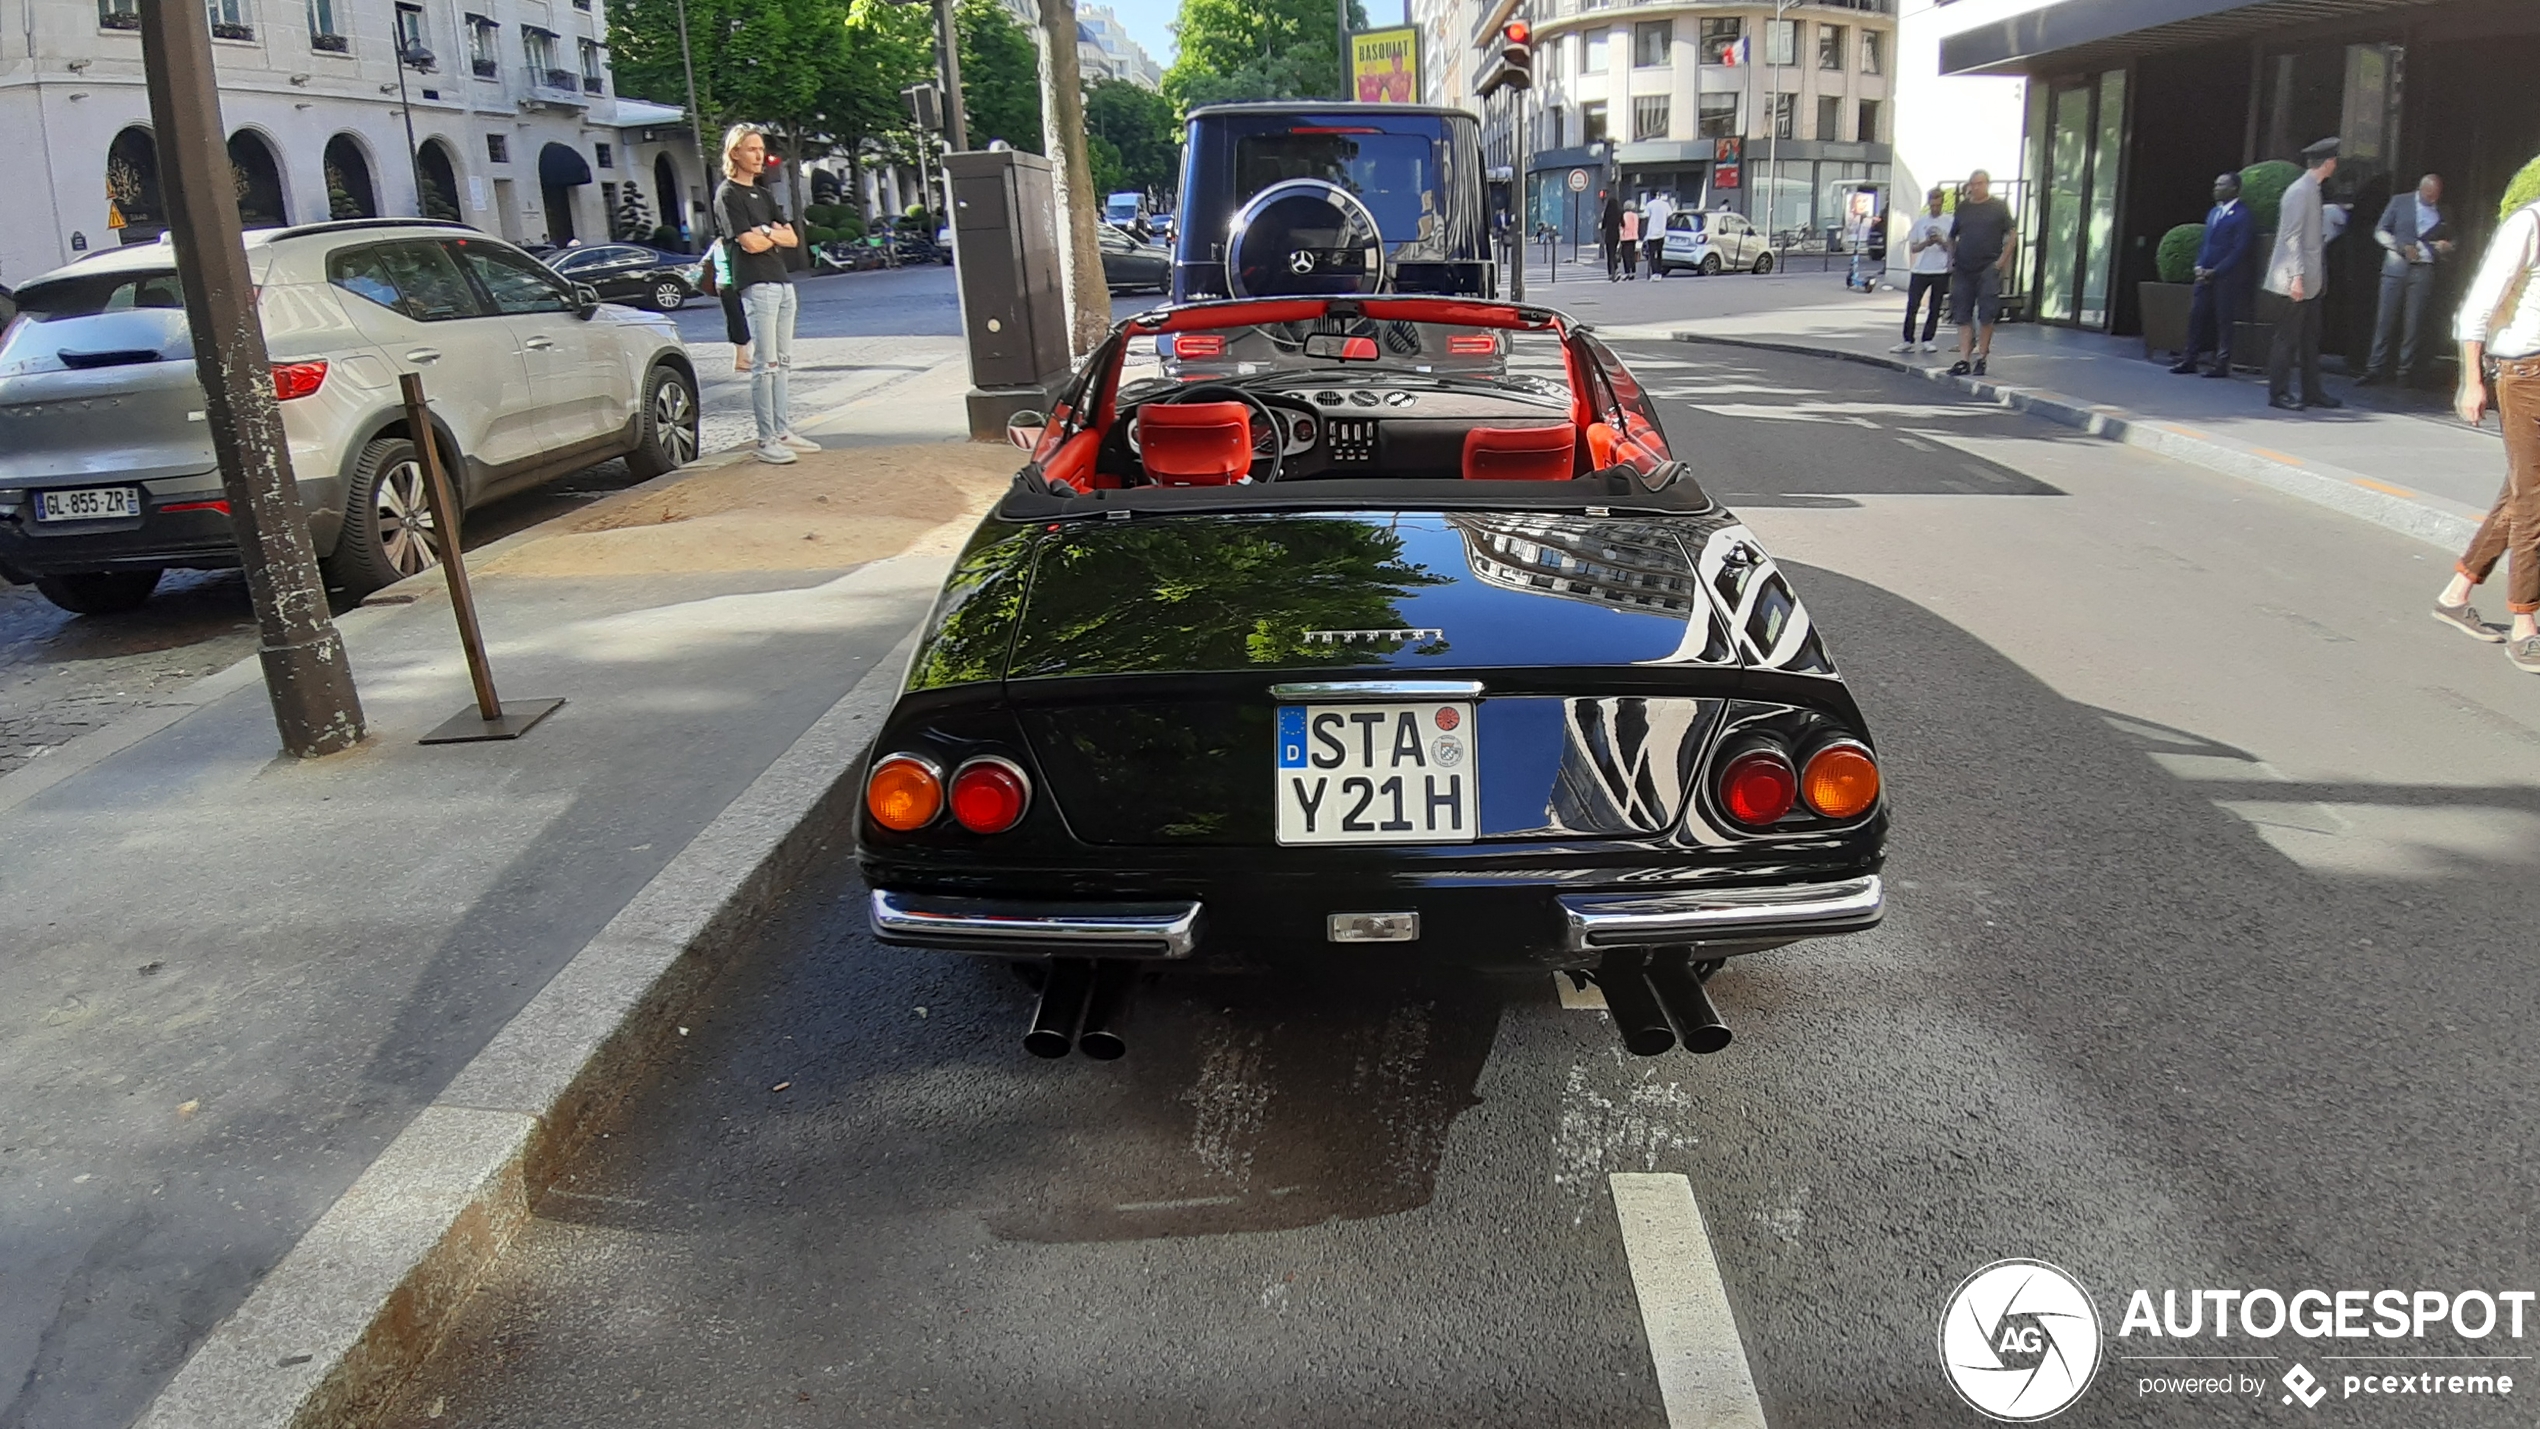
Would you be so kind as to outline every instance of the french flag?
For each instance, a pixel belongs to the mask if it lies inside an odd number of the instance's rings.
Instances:
[[[1736,40],[1723,52],[1722,64],[1729,66],[1743,66],[1749,64],[1749,40],[1743,36]]]

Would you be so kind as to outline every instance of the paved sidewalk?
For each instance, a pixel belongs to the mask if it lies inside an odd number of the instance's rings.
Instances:
[[[641,890],[658,901],[657,875],[867,675],[923,615],[955,538],[1003,485],[1017,454],[962,442],[965,372],[954,362],[904,379],[805,425],[837,450],[782,468],[724,459],[619,494],[472,557],[496,677],[506,697],[565,696],[566,706],[518,743],[420,747],[415,738],[471,702],[438,575],[393,588],[341,620],[371,734],[355,752],[307,763],[282,759],[252,659],[0,780],[9,851],[0,864],[0,1066],[0,1424],[123,1429],[383,1150]]]
[[[2179,376],[2144,358],[2140,338],[2115,338],[2034,324],[2005,324],[1998,329],[1988,378],[1948,377],[1955,335],[1944,323],[1937,355],[1889,353],[1901,332],[1903,295],[1884,292],[1731,314],[1601,327],[1610,335],[1734,343],[1825,354],[1919,373],[2041,416],[2304,496],[2457,552],[2491,501],[2503,472],[2502,446],[2493,422],[2474,430],[2417,394],[2355,396],[2341,377],[2328,385],[2349,402],[2343,410],[2285,414],[2267,407],[2264,378],[2244,373],[2228,381]]]

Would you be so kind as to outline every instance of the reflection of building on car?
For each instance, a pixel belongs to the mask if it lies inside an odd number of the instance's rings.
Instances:
[[[545,255],[544,261],[566,280],[593,288],[604,301],[644,306],[659,312],[675,312],[696,293],[688,275],[696,260],[684,255],[669,255],[630,243],[567,248]]]
[[[1269,973],[1339,967],[1378,953],[1389,966],[1570,970],[1599,982],[1632,1051],[1715,1050],[1729,1038],[1701,983],[1725,958],[1876,923],[1886,818],[1865,723],[1786,576],[1672,453],[1646,395],[1614,352],[1552,311],[1480,300],[1382,296],[1243,300],[1165,308],[1128,320],[1081,367],[1054,414],[1021,419],[1033,458],[960,556],[866,766],[861,852],[876,935],[890,944],[1010,958],[1042,992],[1025,1045],[1043,1056],[1121,1054],[1120,1018],[1138,979],[1178,966]],[[1146,359],[1154,342],[1244,357],[1207,380],[1182,381]],[[1488,373],[1439,371],[1428,358],[1479,335],[1507,349],[1512,367]]]
[[[351,220],[252,232],[246,238],[290,458],[329,582],[359,595],[435,563],[439,551],[399,390],[400,373],[421,373],[431,398],[442,459],[467,507],[621,455],[640,476],[670,471],[697,453],[697,381],[672,322],[599,301],[517,248],[460,225],[411,220]],[[72,610],[99,614],[140,605],[168,567],[222,568],[239,564],[226,497],[201,416],[204,401],[171,248],[164,242],[113,249],[30,281],[17,294],[24,310],[0,347],[0,572]]]
[[[1663,241],[1658,267],[1662,275],[1684,270],[1713,275],[1725,270],[1770,273],[1776,264],[1773,248],[1764,235],[1756,231],[1744,216],[1726,211],[1695,211],[1676,212],[1670,219]]]
[[[1432,292],[1486,297],[1495,294],[1498,280],[1488,245],[1479,121],[1466,111],[1407,106],[1285,103],[1205,106],[1189,118],[1174,278],[1175,299],[1309,293]]]

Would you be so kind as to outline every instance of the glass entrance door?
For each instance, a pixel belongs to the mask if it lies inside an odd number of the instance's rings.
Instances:
[[[2038,315],[2041,320],[2104,329],[2111,315],[2117,193],[2125,133],[2126,73],[2113,69],[2093,78],[2054,85],[2047,101],[2046,173],[2041,195],[2042,247],[2038,288]]]

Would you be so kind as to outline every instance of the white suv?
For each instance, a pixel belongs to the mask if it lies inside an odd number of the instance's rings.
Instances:
[[[438,547],[398,386],[401,373],[422,374],[443,461],[468,508],[623,454],[639,477],[683,466],[697,454],[698,380],[671,319],[602,303],[517,248],[462,225],[412,220],[347,220],[248,233],[246,243],[294,471],[328,581],[358,596],[438,562]],[[26,283],[16,293],[20,311],[0,337],[0,572],[73,611],[104,614],[141,605],[167,567],[224,568],[239,562],[211,443],[171,245],[164,242],[107,250]]]

